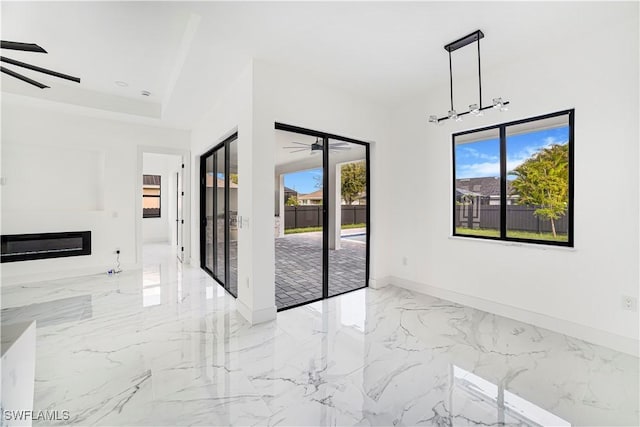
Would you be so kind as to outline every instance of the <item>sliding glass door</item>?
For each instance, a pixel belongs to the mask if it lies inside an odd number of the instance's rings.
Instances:
[[[237,134],[234,134],[203,155],[200,162],[201,194],[201,267],[211,275],[233,295],[237,297],[237,224],[236,220],[237,210],[237,190],[238,186],[237,163]]]
[[[278,310],[282,310],[366,287],[368,282],[369,236],[369,145],[363,142],[302,128],[276,123],[276,160],[275,181],[277,186],[276,195],[276,302]]]

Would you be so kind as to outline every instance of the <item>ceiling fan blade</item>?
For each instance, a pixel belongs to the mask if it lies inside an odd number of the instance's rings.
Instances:
[[[50,87],[29,78],[13,71],[1,66],[0,67],[0,72],[2,72],[11,76],[18,79],[35,86],[41,89],[49,88]]]
[[[293,151],[290,151],[290,153],[294,153],[306,151],[310,151],[306,148],[301,148],[303,149],[297,149]]]
[[[351,148],[349,147],[334,147],[332,146],[328,149],[336,151],[340,151],[351,150]]]
[[[0,47],[3,49],[7,49],[25,51],[41,53],[46,53],[48,52],[38,45],[33,43],[27,43],[8,41],[2,40],[0,43]]]
[[[301,145],[308,146],[312,145],[308,143],[303,143],[294,141],[291,141],[291,143]]]
[[[17,66],[29,69],[35,71],[50,75],[56,77],[80,83],[80,78],[68,75],[36,66],[19,61],[4,57],[0,56],[0,61]]]
[[[295,146],[286,146],[281,148],[285,149],[300,149],[303,147]],[[307,149],[309,148],[308,146],[303,149]]]
[[[332,142],[331,141],[330,146],[337,146],[335,147],[344,146],[348,146],[349,144],[345,142]]]

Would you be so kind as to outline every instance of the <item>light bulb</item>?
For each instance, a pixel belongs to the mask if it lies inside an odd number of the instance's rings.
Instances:
[[[448,111],[448,118],[451,119],[456,119],[458,118],[458,114],[457,114],[456,110],[453,109]]]
[[[473,104],[469,105],[470,114],[474,115],[478,115],[480,114],[480,110],[478,104]]]
[[[429,118],[429,122],[431,123],[438,124],[438,117],[435,115],[430,115]]]

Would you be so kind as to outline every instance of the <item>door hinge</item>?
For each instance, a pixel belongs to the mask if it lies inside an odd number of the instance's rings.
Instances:
[[[181,251],[184,251],[184,247],[181,247]]]
[[[181,194],[183,197],[185,193],[184,192],[183,190],[181,193]]]
[[[185,166],[184,163],[183,165],[182,163],[181,168],[183,168],[184,170]]]
[[[184,220],[181,220],[181,224],[184,224]]]

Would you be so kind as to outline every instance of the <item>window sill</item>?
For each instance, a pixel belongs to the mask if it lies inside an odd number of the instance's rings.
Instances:
[[[561,246],[553,245],[549,245],[537,243],[530,243],[506,241],[502,240],[485,239],[470,237],[459,236],[449,235],[449,240],[457,240],[470,241],[482,243],[487,243],[496,245],[516,247],[521,247],[530,249],[572,252],[576,252],[578,250],[574,247]]]

